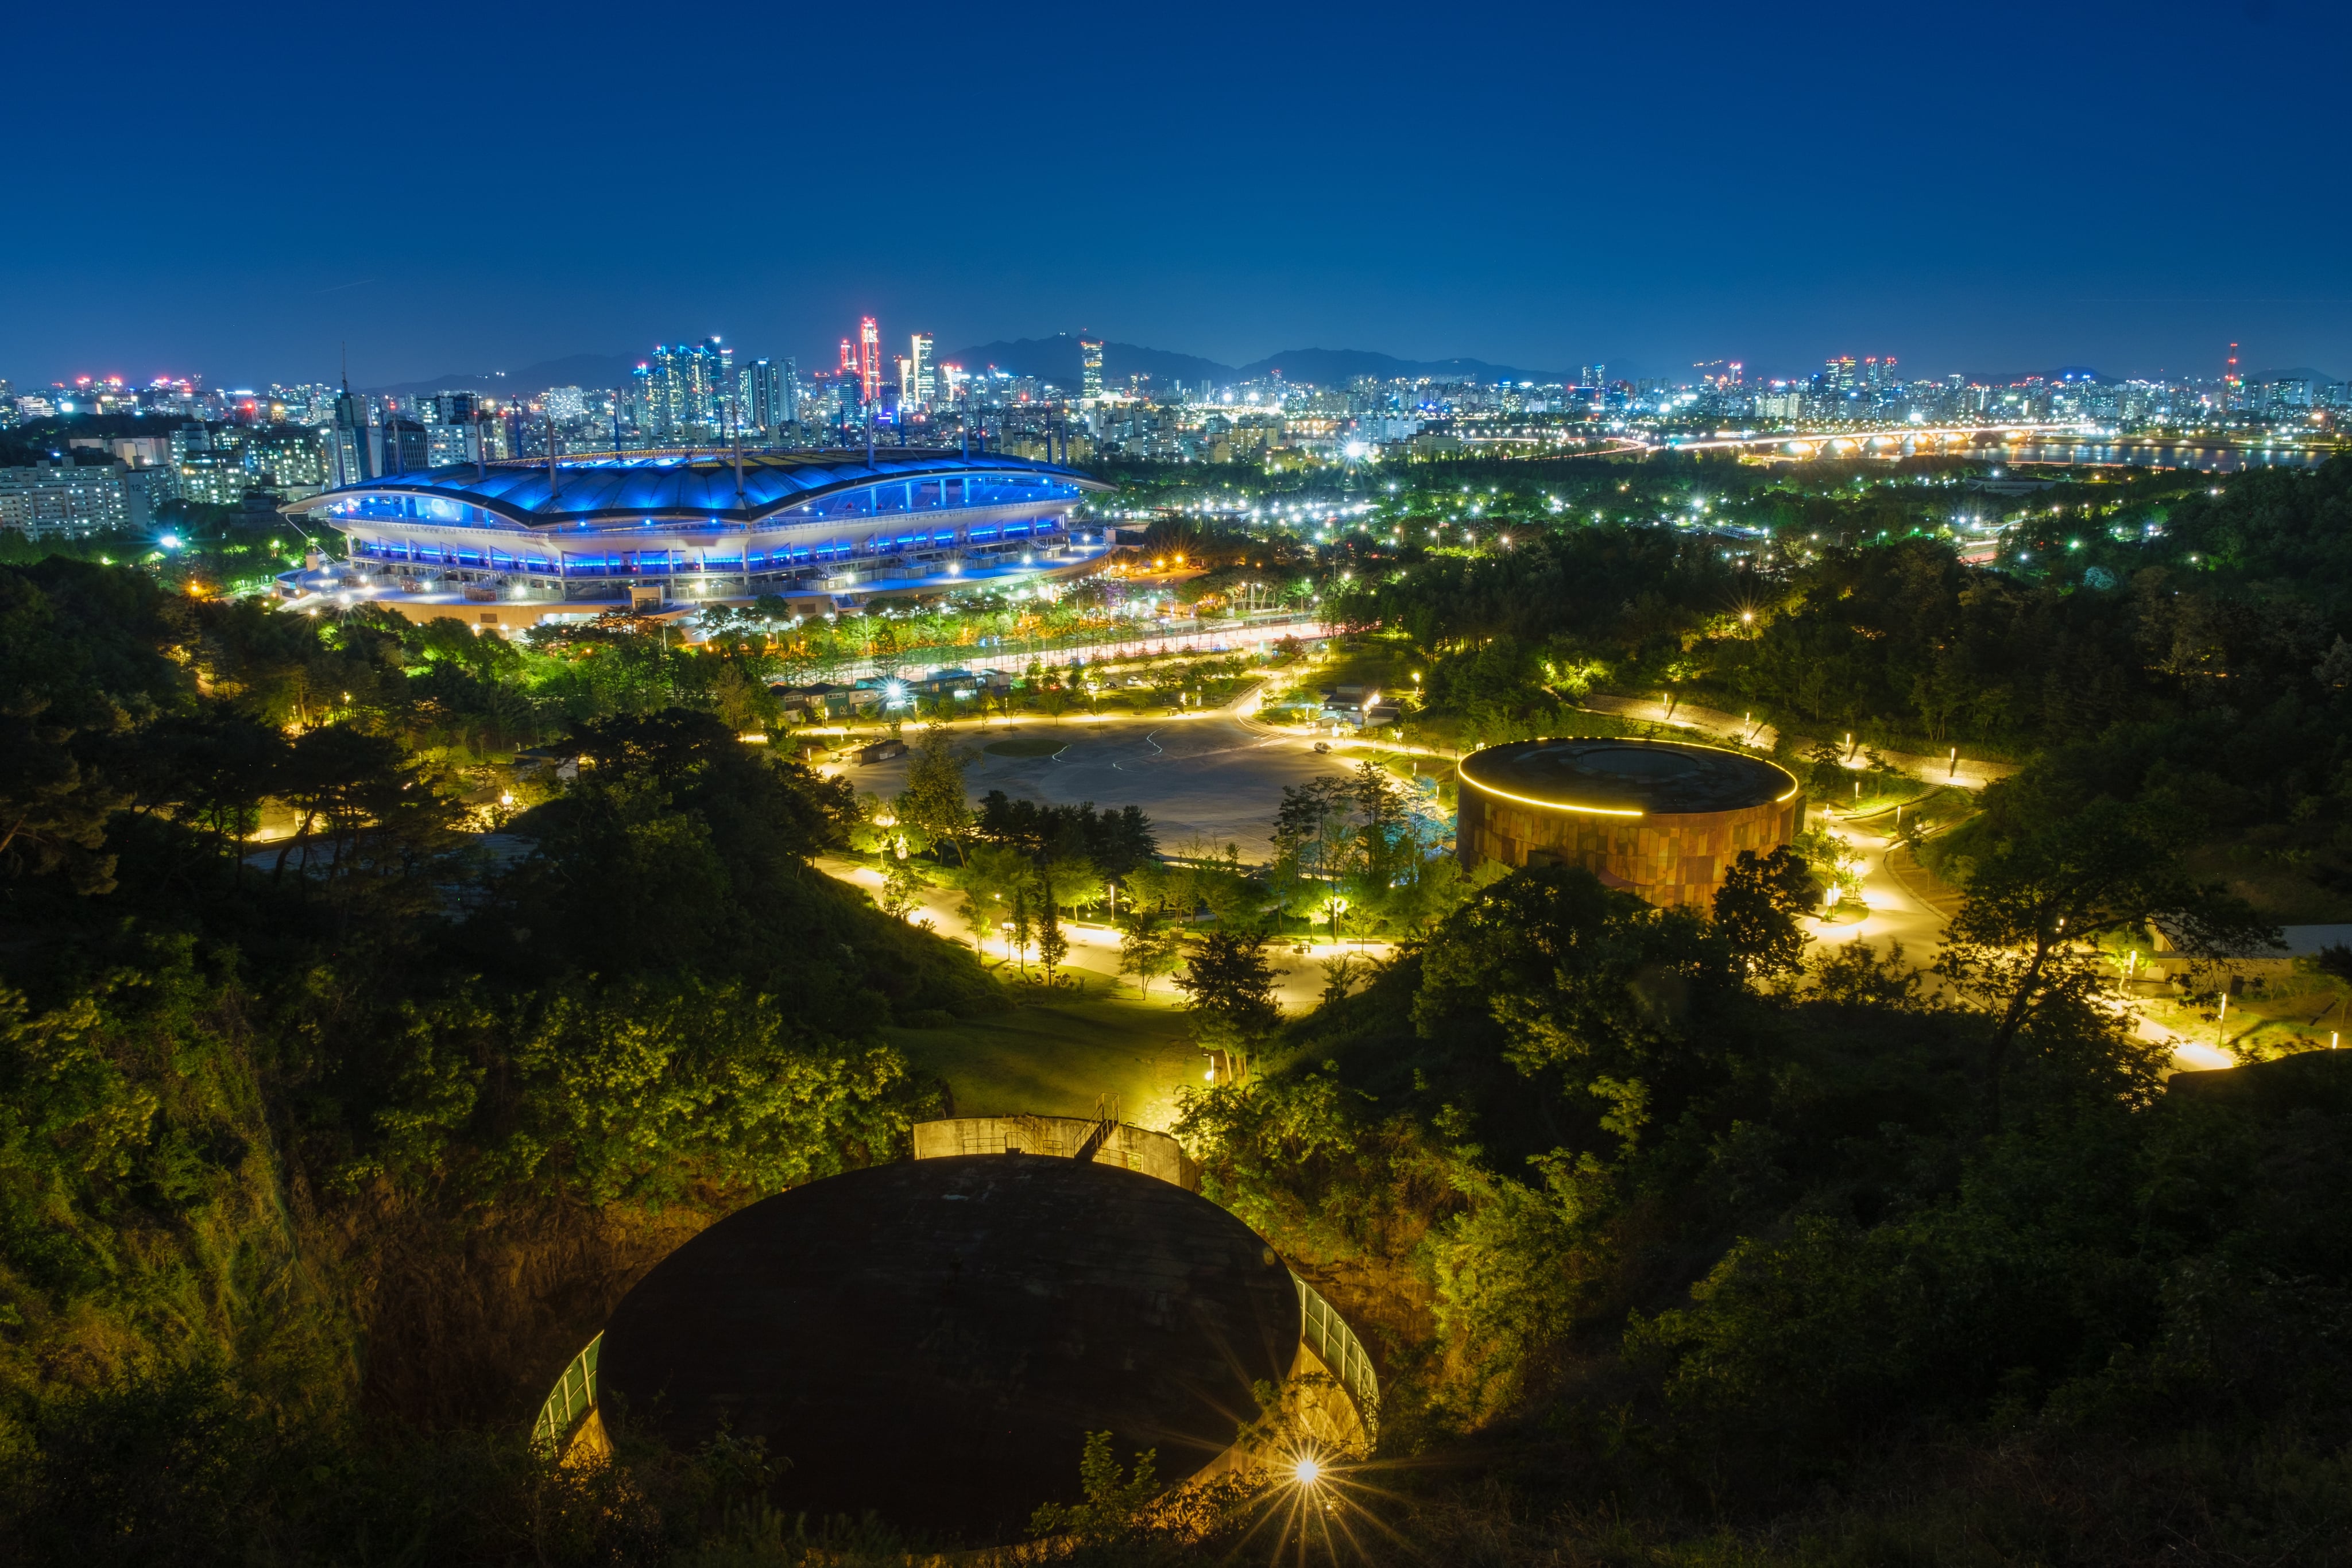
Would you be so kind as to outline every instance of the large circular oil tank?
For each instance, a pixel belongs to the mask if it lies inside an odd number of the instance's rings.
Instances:
[[[1157,1449],[1159,1475],[1171,1481],[1194,1473],[1233,1444],[1238,1426],[1256,1415],[1251,1385],[1283,1377],[1301,1341],[1298,1295],[1286,1268],[1246,1225],[1205,1199],[1147,1175],[1069,1159],[982,1154],[886,1166],[829,1178],[760,1201],[712,1226],[655,1267],[616,1308],[604,1333],[600,1375],[602,1416],[611,1428],[648,1430],[689,1448],[724,1429],[789,1462],[771,1492],[780,1510],[819,1517],[869,1512],[942,1542],[1008,1540],[1045,1500],[1078,1500],[1078,1464],[1087,1433],[1109,1430],[1123,1463],[1140,1448]]]
[[[1803,829],[1804,800],[1794,776],[1769,760],[1725,748],[1673,741],[1566,737],[1511,742],[1479,750],[1460,760],[1456,843],[1465,871],[1494,861],[1513,866],[1550,863],[1581,866],[1610,886],[1634,893],[1653,904],[1708,906],[1741,850],[1762,856],[1789,842]]]

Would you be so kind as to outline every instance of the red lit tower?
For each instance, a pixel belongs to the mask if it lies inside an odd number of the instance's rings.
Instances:
[[[877,403],[880,396],[882,370],[878,328],[875,318],[864,317],[859,330],[859,371],[863,402],[869,406]]]

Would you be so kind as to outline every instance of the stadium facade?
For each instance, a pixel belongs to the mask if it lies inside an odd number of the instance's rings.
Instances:
[[[320,560],[280,578],[280,596],[298,604],[372,600],[415,619],[452,616],[502,629],[564,616],[785,597],[814,609],[854,608],[877,594],[1006,585],[1029,577],[1075,574],[1099,561],[1111,546],[1108,529],[1074,528],[1071,515],[1087,495],[1110,487],[1069,467],[1010,456],[903,449],[751,455],[677,454],[451,466],[363,480],[287,506],[297,523],[332,528],[347,540],[346,560]]]

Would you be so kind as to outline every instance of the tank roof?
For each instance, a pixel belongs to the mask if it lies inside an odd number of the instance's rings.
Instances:
[[[1109,1430],[1123,1462],[1138,1448],[1156,1448],[1162,1479],[1181,1479],[1223,1452],[1256,1411],[1251,1385],[1286,1374],[1300,1341],[1298,1294],[1286,1268],[1245,1224],[1202,1197],[1145,1175],[1073,1160],[1018,1155],[976,1155],[887,1166],[825,1179],[759,1202],[712,1226],[656,1265],[614,1310],[602,1342],[599,1396],[607,1419],[692,1445],[725,1428],[790,1461],[772,1489],[778,1507],[824,1515],[876,1513],[906,1528],[972,1542],[1007,1539],[1042,1501],[1078,1500],[1078,1462],[1087,1432]]]
[[[1707,813],[1732,810],[1782,800],[1798,789],[1794,777],[1777,765],[1744,753],[1686,743],[1622,738],[1550,738],[1507,743],[1483,749],[1463,759],[1458,771],[1464,780],[1485,793],[1525,804],[1604,815],[1634,816]]]

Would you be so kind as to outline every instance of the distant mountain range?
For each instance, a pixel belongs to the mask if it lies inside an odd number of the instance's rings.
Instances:
[[[1419,362],[1366,350],[1310,349],[1289,350],[1240,369],[1241,379],[1254,379],[1279,370],[1286,380],[1325,385],[1342,385],[1355,378],[1368,376],[1382,380],[1430,378],[1444,381],[1496,382],[1574,382],[1579,372],[1560,370],[1533,370],[1464,358]]]
[[[425,396],[442,392],[473,391],[506,396],[530,396],[551,387],[616,388],[626,384],[631,371],[641,360],[636,356],[577,354],[525,366],[513,371],[458,371],[431,380],[364,387],[362,391],[396,396]]]

